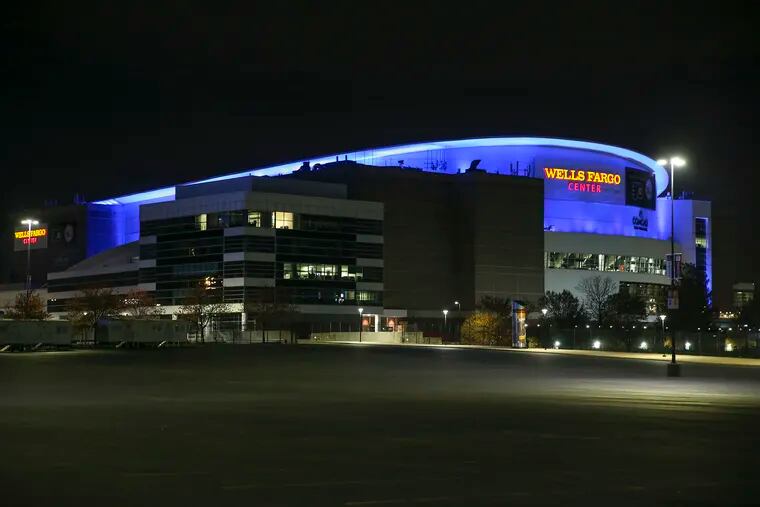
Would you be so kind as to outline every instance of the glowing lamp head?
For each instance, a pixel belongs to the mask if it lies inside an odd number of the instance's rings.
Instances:
[[[358,313],[361,315],[362,314],[364,310],[363,307],[359,307],[358,309]]]
[[[592,345],[592,348],[595,349],[600,349],[601,347],[601,343],[599,340],[595,340]]]
[[[448,314],[449,310],[447,309],[443,309],[442,312],[445,317]]]
[[[687,341],[686,343],[685,341],[685,348],[687,351],[691,349],[691,343]]]
[[[659,159],[656,161],[659,166],[665,167],[670,164],[674,167],[682,167],[686,165],[686,161],[682,158],[677,156],[675,156],[668,159]]]
[[[665,321],[667,316],[663,314],[658,317],[664,322]]]
[[[25,219],[21,221],[21,223],[22,225],[35,226],[39,224],[39,221],[34,219]]]
[[[555,349],[559,349],[561,344],[559,340],[556,340],[554,343],[554,347]]]
[[[647,350],[648,349],[648,345],[646,341],[642,341],[640,344],[639,349],[643,350]]]
[[[548,309],[544,308],[540,310],[545,317],[547,315],[548,311]]]

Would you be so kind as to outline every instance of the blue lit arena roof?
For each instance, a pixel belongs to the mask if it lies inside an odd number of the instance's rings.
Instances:
[[[477,158],[482,158],[480,151],[525,148],[514,152],[520,155],[530,155],[529,149],[554,148],[586,151],[622,159],[655,173],[657,194],[664,192],[668,185],[669,179],[667,171],[652,159],[636,152],[623,148],[591,142],[551,138],[525,137],[495,137],[420,143],[378,148],[337,154],[308,159],[312,165],[329,163],[338,160],[347,160],[362,164],[397,167],[401,161],[398,157],[404,157],[408,165],[432,172],[455,173],[460,169],[467,169],[470,161]],[[94,202],[93,204],[110,205],[121,205],[168,201],[175,199],[175,187],[171,186],[112,198]],[[293,162],[260,168],[249,169],[244,171],[187,183],[192,185],[248,176],[277,176],[291,173],[300,168],[304,159]],[[489,172],[506,172],[506,166],[486,165],[482,167]],[[451,161],[450,163],[439,165],[425,164],[431,160]]]

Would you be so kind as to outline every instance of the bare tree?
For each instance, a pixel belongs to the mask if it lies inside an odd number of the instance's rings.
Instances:
[[[608,308],[609,301],[608,300],[611,295],[615,293],[616,283],[609,277],[604,277],[600,275],[584,278],[576,287],[577,290],[584,295],[584,303],[587,310],[600,326],[603,322]]]
[[[155,301],[152,295],[146,292],[137,290],[131,290],[123,297],[123,311],[130,317],[136,319],[145,319],[156,318],[163,314],[163,310]]]
[[[88,288],[80,291],[80,294],[71,301],[69,305],[68,319],[73,322],[78,326],[87,329],[92,329],[94,341],[98,343],[97,334],[97,323],[101,320],[118,316],[119,311],[124,307],[121,295],[114,294],[113,289],[109,288]]]
[[[17,294],[13,304],[8,306],[8,315],[11,319],[22,320],[26,319],[31,320],[45,320],[50,316],[45,309],[45,306],[39,294],[33,291],[26,291]]]
[[[280,330],[284,327],[292,331],[291,327],[297,316],[299,310],[294,306],[289,304],[269,302],[262,301],[248,305],[247,308],[248,313],[254,317],[259,324],[262,331],[262,341],[266,341],[266,333],[268,329],[274,329],[279,328]]]
[[[202,282],[194,288],[193,292],[186,299],[186,303],[180,307],[177,313],[178,318],[189,321],[195,327],[196,331],[200,336],[200,341],[205,343],[205,332],[207,327],[222,314],[230,312],[229,305],[218,301],[214,296],[214,290],[210,288]]]

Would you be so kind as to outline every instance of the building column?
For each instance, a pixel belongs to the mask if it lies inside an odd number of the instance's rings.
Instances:
[[[379,314],[375,314],[374,317],[374,332],[379,332],[379,326],[380,318]]]

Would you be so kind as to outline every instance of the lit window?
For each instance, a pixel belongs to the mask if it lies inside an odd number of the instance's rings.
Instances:
[[[261,227],[261,212],[255,211],[249,211],[248,213],[247,222],[249,226],[257,227]]]
[[[195,218],[196,225],[199,230],[203,231],[207,230],[207,225],[208,221],[207,218],[207,214],[204,213],[197,216]]]
[[[274,228],[283,229],[293,229],[294,223],[294,215],[292,212],[276,211],[272,213],[272,222]]]

